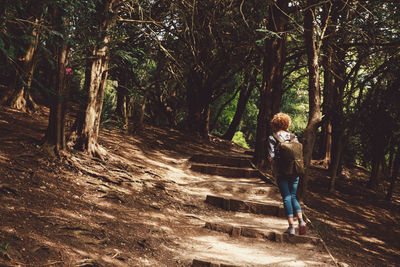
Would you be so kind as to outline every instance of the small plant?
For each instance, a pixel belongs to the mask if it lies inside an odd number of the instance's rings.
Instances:
[[[8,253],[9,243],[4,244],[4,245],[0,243],[0,252],[2,256],[3,256]]]
[[[239,131],[237,131],[234,136],[232,140],[235,143],[240,146],[245,148],[249,148],[249,146],[246,141],[244,136],[243,132]]]

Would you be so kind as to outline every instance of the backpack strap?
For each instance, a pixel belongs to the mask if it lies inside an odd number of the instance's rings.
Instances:
[[[295,140],[296,139],[296,135],[292,133],[290,133],[290,139],[288,140],[284,140],[276,133],[278,132],[275,132],[271,135],[280,143],[282,143],[287,141],[291,142]]]
[[[275,139],[277,141],[280,143],[284,142],[284,139],[283,141],[281,137],[280,139],[280,136],[276,133],[278,132],[274,132],[272,135]]]

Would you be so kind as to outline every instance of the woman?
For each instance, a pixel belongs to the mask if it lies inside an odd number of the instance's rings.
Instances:
[[[307,226],[303,219],[301,207],[296,197],[297,188],[299,183],[299,177],[289,178],[285,177],[279,173],[273,173],[276,177],[277,182],[283,202],[286,215],[288,220],[289,226],[285,233],[291,235],[295,235],[294,220],[294,214],[297,216],[299,224],[299,234],[302,235],[306,234]],[[286,141],[290,140],[291,134],[288,132],[291,122],[290,118],[287,114],[279,113],[274,115],[274,116],[270,123],[273,133],[277,135],[281,140]],[[276,161],[278,161],[277,152],[279,155],[279,141],[272,135],[268,137],[269,144],[268,148],[269,156],[269,160],[272,167],[276,166]],[[296,136],[295,141],[298,141]],[[274,168],[275,171],[278,168]]]

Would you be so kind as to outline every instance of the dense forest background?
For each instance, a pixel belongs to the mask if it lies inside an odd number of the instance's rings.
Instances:
[[[279,111],[289,113],[293,120],[292,130],[299,136],[303,144],[306,167],[314,159],[329,167],[330,189],[334,191],[336,178],[343,165],[356,163],[372,171],[367,186],[378,190],[386,179],[391,185],[384,188],[390,201],[399,170],[400,158],[400,26],[400,3],[392,0],[350,0],[254,1],[203,0],[199,1],[81,0],[2,0],[0,7],[0,104],[31,113],[40,105],[49,107],[50,112],[47,130],[43,135],[43,146],[48,153],[58,155],[63,151],[73,148],[104,159],[108,152],[98,144],[99,131],[104,127],[121,127],[134,134],[146,123],[170,127],[197,134],[199,139],[208,138],[211,133],[254,150],[254,163],[261,168],[266,168],[266,139],[270,132],[268,121]],[[308,188],[306,175],[302,189]]]

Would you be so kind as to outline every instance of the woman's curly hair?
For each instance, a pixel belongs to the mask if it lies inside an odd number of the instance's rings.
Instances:
[[[270,122],[270,126],[271,126],[273,132],[276,132],[282,130],[287,131],[289,128],[291,124],[291,119],[288,114],[282,113],[276,113]]]

